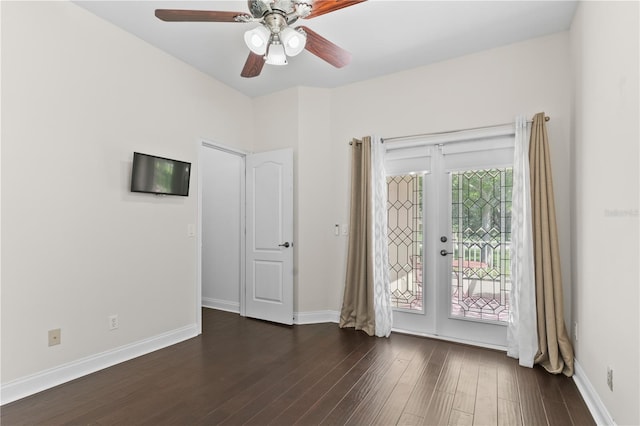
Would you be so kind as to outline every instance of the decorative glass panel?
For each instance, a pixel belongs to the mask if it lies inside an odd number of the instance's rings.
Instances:
[[[452,232],[454,253],[452,260],[451,305],[450,313],[454,317],[460,317],[491,321],[507,322],[509,313],[509,300],[511,288],[510,259],[511,227],[512,168],[452,172]]]
[[[418,175],[387,176],[388,194],[388,236],[389,258],[389,273],[392,305],[394,308],[423,311],[422,248],[422,176]]]

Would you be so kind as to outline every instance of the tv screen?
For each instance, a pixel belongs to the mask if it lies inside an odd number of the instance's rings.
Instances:
[[[189,189],[190,173],[191,163],[134,152],[133,160],[131,184],[131,191],[136,192],[149,193],[163,195],[169,195],[188,196]]]

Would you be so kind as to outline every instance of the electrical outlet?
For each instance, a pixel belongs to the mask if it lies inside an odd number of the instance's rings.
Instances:
[[[610,390],[613,391],[613,370],[612,368],[608,366],[607,369],[607,384]]]
[[[59,345],[61,342],[61,329],[59,328],[57,329],[53,329],[48,331],[48,346],[52,346]]]
[[[578,323],[576,322],[574,322],[574,327],[573,334],[575,343],[576,342],[578,341]]]
[[[118,315],[116,314],[117,315],[112,315],[108,317],[109,329],[110,330],[114,330],[119,328],[119,324]]]

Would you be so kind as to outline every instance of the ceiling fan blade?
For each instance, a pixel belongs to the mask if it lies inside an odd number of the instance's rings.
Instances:
[[[265,61],[264,56],[250,52],[242,71],[240,76],[247,78],[251,78],[260,75],[262,69],[264,65]]]
[[[163,21],[176,22],[240,22],[235,19],[238,16],[248,15],[243,12],[219,11],[186,10],[168,9],[155,9],[155,16]]]
[[[351,54],[347,51],[329,41],[303,25],[297,28],[303,29],[307,37],[305,49],[334,66],[334,67],[341,68],[350,63],[351,59]]]
[[[367,0],[315,0],[313,3],[312,12],[305,18],[308,19],[313,18],[331,12],[366,1]]]

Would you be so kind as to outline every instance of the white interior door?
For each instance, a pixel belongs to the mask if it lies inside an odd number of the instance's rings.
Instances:
[[[293,151],[289,149],[246,155],[246,269],[245,316],[286,324],[293,324]]]

